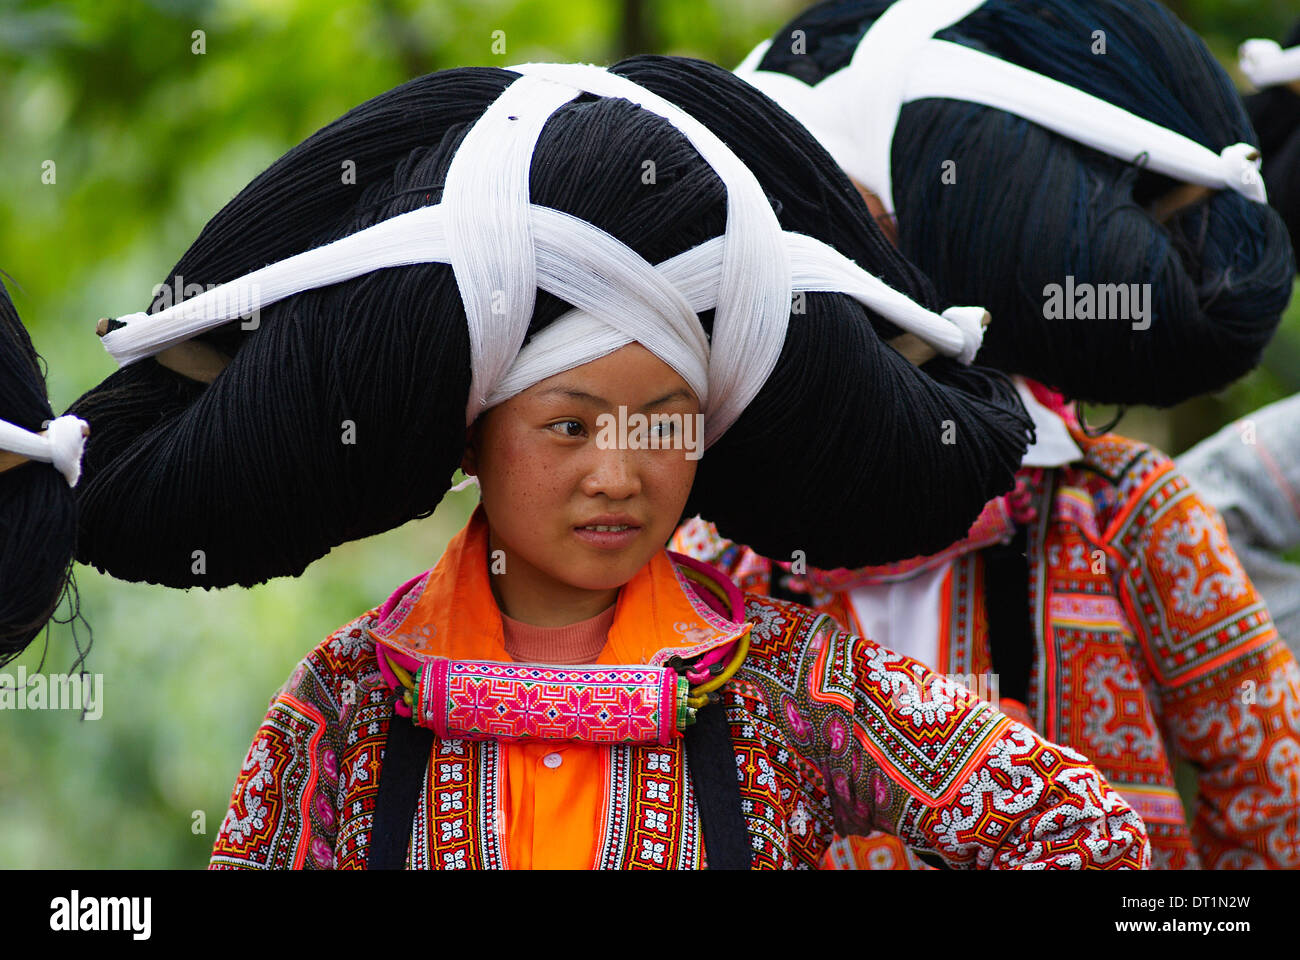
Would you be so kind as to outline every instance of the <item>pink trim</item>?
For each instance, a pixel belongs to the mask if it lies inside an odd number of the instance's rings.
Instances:
[[[379,624],[373,629],[377,633],[390,634],[399,627],[422,593],[425,583],[432,572],[432,568],[412,578],[398,588],[382,605],[379,612]]]
[[[431,729],[442,739],[526,741],[543,740],[669,745],[675,729],[676,672],[663,668],[636,666],[560,666],[440,659],[430,662],[421,684],[419,725]]]
[[[428,685],[432,692],[431,714],[434,721],[434,730],[439,739],[448,739],[446,708],[448,696],[448,681],[451,663],[448,659],[440,658],[428,667],[433,673],[431,681]]]
[[[677,716],[676,709],[676,694],[678,678],[674,671],[666,670],[661,681],[659,731],[659,746],[670,746],[672,736],[676,729]]]
[[[308,764],[309,775],[301,790],[300,796],[299,813],[302,830],[294,855],[293,869],[298,870],[302,868],[309,850],[312,838],[311,822],[311,805],[316,793],[315,787],[318,779],[317,765],[313,762]],[[315,706],[288,694],[283,694],[279,697],[280,702],[289,704],[316,723],[307,745],[306,756],[314,759],[317,755],[320,741],[324,734],[326,725],[325,718]]]
[[[422,662],[389,644],[383,634],[390,635],[399,628],[421,595],[431,573],[432,568],[415,576],[397,588],[378,610],[378,623],[368,631],[376,644],[376,657],[382,677],[392,691],[399,692],[404,686],[389,666],[383,653],[388,653],[399,666],[413,674],[421,667]],[[394,710],[399,716],[410,717],[413,713],[399,694]]]
[[[710,610],[726,618],[733,624],[744,623],[744,595],[735,584],[718,569],[692,557],[667,550],[669,558],[675,563],[692,568],[714,580],[726,593],[731,605],[731,611],[720,609],[720,601],[711,592],[688,579],[687,583],[695,596],[706,604]]]
[[[376,657],[381,674],[385,682],[394,693],[403,689],[403,685],[388,664],[386,654],[404,669],[413,674],[421,668],[422,662],[390,646],[375,634],[372,629],[371,636],[376,645]],[[411,709],[406,706],[403,698],[399,696],[395,708],[397,714],[404,717],[411,717]]]
[[[732,627],[744,623],[744,595],[730,578],[716,568],[692,557],[668,551],[671,560],[698,571],[716,582],[726,593],[731,606],[730,613],[721,610],[721,601],[706,588],[679,574],[679,580],[683,580],[690,589],[689,596],[701,603],[706,604],[712,613],[728,618],[728,625]],[[693,685],[705,682],[712,676],[708,669],[712,665],[730,658],[739,638],[731,642],[712,648],[697,660],[692,669],[683,672],[686,677]],[[678,652],[678,656],[684,656],[683,652]]]

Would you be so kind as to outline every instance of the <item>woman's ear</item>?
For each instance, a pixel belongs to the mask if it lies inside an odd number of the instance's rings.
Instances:
[[[480,420],[475,420],[466,431],[466,445],[460,466],[462,471],[466,476],[477,475],[477,447],[479,439],[479,432]]]
[[[856,180],[850,177],[850,181],[862,197],[866,204],[873,218],[882,231],[895,248],[900,246],[896,217],[888,213],[878,196]]]

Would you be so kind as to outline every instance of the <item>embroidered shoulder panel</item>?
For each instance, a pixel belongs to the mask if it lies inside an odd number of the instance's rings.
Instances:
[[[373,611],[334,632],[297,665],[288,682],[274,698],[238,775],[230,806],[218,832],[210,865],[214,868],[328,869],[339,865],[339,859],[358,847],[373,809],[373,793],[391,706],[365,628],[373,624]],[[359,831],[357,816],[344,823],[338,799],[346,793],[362,817]]]
[[[1277,634],[1265,607],[1229,544],[1227,533],[1219,514],[1191,490],[1186,476],[1171,468],[1159,474],[1133,501],[1110,541],[1124,563],[1120,581],[1133,618],[1147,641],[1147,655],[1156,680],[1163,686],[1176,686],[1215,669],[1242,653],[1275,640]]]
[[[314,806],[319,805],[332,812],[333,798],[317,791],[325,721],[319,710],[287,693],[276,696],[243,764],[233,791],[231,804],[220,826],[211,861],[213,867],[302,868],[310,853],[322,855],[327,866],[332,856],[332,844],[324,838],[312,838],[306,827],[311,821]]]
[[[1106,434],[1097,438],[1075,437],[1084,455],[1083,459],[1078,465],[1102,478],[1115,487],[1126,487],[1129,492],[1140,485],[1144,476],[1149,475],[1150,471],[1168,461],[1167,457],[1155,448],[1142,442],[1116,434]]]

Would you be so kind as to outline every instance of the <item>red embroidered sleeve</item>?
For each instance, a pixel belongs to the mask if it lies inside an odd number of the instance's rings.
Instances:
[[[954,867],[1004,869],[1145,869],[1151,855],[1145,827],[1139,817],[1081,754],[1046,741],[917,661],[836,629],[832,620],[795,605],[752,596],[746,598],[756,655],[748,674],[763,679],[768,699],[796,749],[823,776],[834,807],[837,832],[843,835],[883,830],[898,835],[909,847],[936,852]],[[789,617],[799,620],[794,630],[786,626]]]
[[[337,631],[300,662],[281,691],[274,697],[238,774],[228,809],[217,833],[209,869],[328,869],[335,866],[335,843],[339,819],[338,798],[340,757],[343,749],[340,716],[355,702],[358,686],[348,665],[356,665],[371,646],[360,628],[365,617]]]
[[[308,865],[310,839],[309,824],[319,776],[321,742],[325,726],[323,715],[311,704],[288,693],[281,693],[273,700],[265,720],[254,737],[234,787],[230,806],[220,826],[210,862],[211,869],[247,868],[298,869]],[[325,858],[327,866],[332,853],[332,844]]]
[[[1128,472],[1122,506],[1105,534],[1111,554],[1121,565],[1120,594],[1157,688],[1161,721],[1173,750],[1197,767],[1199,788],[1192,831],[1204,867],[1300,867],[1300,674],[1294,657],[1280,641],[1267,610],[1231,548],[1222,520],[1195,492],[1168,459],[1151,451]]]

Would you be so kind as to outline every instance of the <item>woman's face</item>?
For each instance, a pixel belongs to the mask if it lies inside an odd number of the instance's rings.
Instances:
[[[631,344],[601,358],[549,378],[484,413],[472,426],[462,468],[477,476],[491,533],[491,549],[504,551],[504,575],[491,577],[498,601],[508,616],[543,625],[572,622],[563,612],[579,617],[598,614],[667,541],[679,520],[693,482],[703,441],[697,396],[678,373],[639,344]],[[638,431],[641,413],[655,428]],[[630,429],[619,431],[620,407],[622,420]]]

